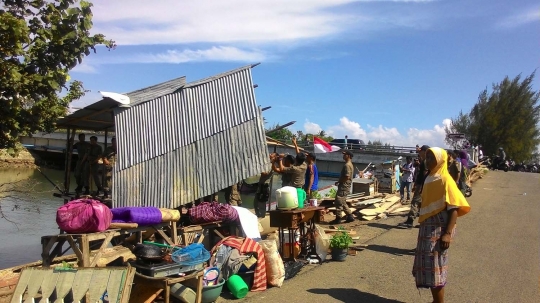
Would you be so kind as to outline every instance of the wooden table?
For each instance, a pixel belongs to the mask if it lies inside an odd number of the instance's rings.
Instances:
[[[181,244],[185,246],[189,245],[196,241],[197,243],[201,243],[204,239],[204,230],[208,230],[210,245],[213,246],[215,241],[214,240],[214,234],[218,235],[221,239],[223,236],[216,230],[219,228],[228,228],[230,235],[237,235],[239,227],[242,234],[241,227],[238,223],[230,222],[225,223],[221,221],[215,221],[213,222],[203,223],[194,225],[177,227],[178,237],[182,240]]]
[[[177,244],[177,235],[176,222],[166,222],[164,223],[147,226],[141,226],[131,229],[112,229],[101,232],[82,234],[67,234],[67,233],[49,236],[43,236],[41,240],[42,248],[42,253],[43,267],[49,267],[55,257],[62,256],[66,251],[62,251],[64,243],[67,242],[77,257],[79,267],[95,267],[98,261],[104,254],[104,252],[113,239],[120,240],[117,242],[123,242],[129,235],[136,234],[136,243],[142,243],[142,232],[150,228],[155,229],[164,239],[169,245],[173,246]],[[91,243],[99,240],[103,241],[99,249],[95,253],[91,254]],[[163,229],[170,229],[171,237],[166,234]]]
[[[196,303],[201,303],[202,297],[204,270],[199,270],[185,276],[179,277],[163,277],[157,278],[151,277],[137,273],[135,275],[134,284],[140,283],[149,286],[163,289],[165,293],[164,292],[164,297],[165,303],[170,303],[170,291],[171,285],[189,280],[195,279],[197,280],[196,295]]]
[[[300,208],[285,211],[283,210],[278,210],[270,211],[270,227],[278,227],[279,238],[280,244],[279,251],[282,257],[284,256],[285,240],[285,229],[287,229],[289,233],[289,256],[283,260],[294,260],[294,241],[296,230],[299,230],[300,236],[300,244],[301,248],[300,255],[306,257],[316,254],[314,238],[315,224],[320,223],[323,219],[325,207],[313,207]]]

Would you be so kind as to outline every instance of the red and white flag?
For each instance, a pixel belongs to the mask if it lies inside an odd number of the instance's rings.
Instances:
[[[317,153],[327,153],[334,152],[340,150],[340,147],[333,145],[331,145],[325,141],[319,138],[314,136],[313,138],[314,148],[314,152]]]

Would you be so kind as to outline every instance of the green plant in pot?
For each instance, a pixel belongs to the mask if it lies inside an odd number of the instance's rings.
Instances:
[[[349,246],[353,243],[352,238],[344,228],[340,227],[336,233],[334,234],[330,240],[330,245],[332,260],[337,261],[344,261],[347,255]]]

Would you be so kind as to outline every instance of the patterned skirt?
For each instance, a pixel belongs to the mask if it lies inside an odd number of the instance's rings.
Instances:
[[[418,288],[433,288],[445,286],[447,280],[448,260],[448,249],[444,250],[440,249],[440,238],[445,233],[449,217],[447,211],[444,210],[420,223],[420,227],[412,272]],[[454,227],[451,237],[453,239],[456,231]]]

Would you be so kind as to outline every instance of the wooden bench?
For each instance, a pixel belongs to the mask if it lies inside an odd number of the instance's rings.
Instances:
[[[117,245],[122,243],[130,236],[135,235],[136,243],[142,243],[143,239],[143,232],[149,229],[153,229],[171,246],[177,245],[176,226],[176,222],[167,222],[149,226],[142,226],[132,229],[113,229],[95,233],[79,234],[69,234],[65,233],[51,236],[43,236],[41,240],[43,267],[49,267],[52,261],[55,257],[62,256],[67,250],[62,251],[63,245],[67,242],[77,257],[79,267],[93,267],[97,266],[99,262],[103,262],[114,257],[116,254],[118,257],[126,255],[125,251],[119,250],[111,252],[107,249],[113,238]],[[100,247],[95,252],[91,253],[91,244],[102,240]],[[169,229],[172,236],[168,236],[164,230]]]

